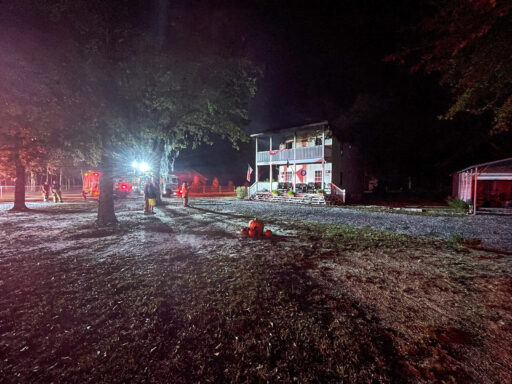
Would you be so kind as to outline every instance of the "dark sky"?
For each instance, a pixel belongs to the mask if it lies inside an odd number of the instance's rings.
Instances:
[[[263,64],[265,74],[259,85],[259,90],[251,106],[249,131],[253,132],[309,120],[326,119],[333,120],[350,109],[357,98],[367,94],[377,105],[369,107],[379,110],[406,94],[418,84],[411,85],[407,69],[383,62],[384,57],[397,49],[397,38],[403,34],[403,27],[413,25],[421,18],[421,9],[418,2],[405,1],[385,1],[254,1],[236,4],[220,3],[227,8],[236,8],[243,23],[233,23],[240,33],[246,37],[250,51],[257,61]],[[201,147],[199,151],[186,151],[177,161],[178,166],[192,166],[210,174],[233,173],[243,175],[249,160],[252,164],[252,146],[242,145],[240,152],[231,151],[227,143],[217,142],[213,148]]]
[[[218,4],[230,9],[235,16],[232,28],[245,38],[251,55],[264,66],[265,73],[250,109],[250,132],[306,121],[325,119],[336,123],[339,130],[357,140],[365,155],[365,168],[382,177],[412,177],[426,184],[448,184],[450,172],[474,162],[487,161],[493,156],[491,145],[482,140],[489,128],[489,116],[474,120],[463,116],[455,122],[438,121],[437,116],[445,112],[450,100],[449,92],[440,86],[436,75],[412,74],[408,67],[383,61],[385,57],[411,42],[418,41],[418,31],[413,28],[431,11],[422,0],[368,1],[255,1]],[[224,174],[238,183],[243,181],[248,161],[254,166],[253,143],[242,145],[240,151],[231,150],[230,145],[219,141],[212,147],[203,147],[194,151],[185,151],[177,161],[177,166],[191,166],[208,176]]]

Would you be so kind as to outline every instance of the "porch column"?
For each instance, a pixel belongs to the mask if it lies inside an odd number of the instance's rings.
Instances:
[[[258,182],[259,178],[258,171],[258,137],[256,137],[255,140],[255,151],[256,149],[255,158],[255,182],[256,186],[255,188],[257,193],[259,189],[258,188]]]
[[[274,190],[273,189],[272,176],[272,156],[270,153],[272,150],[272,136],[270,136],[269,143],[269,175],[270,187],[270,191]]]
[[[467,171],[466,171],[462,174],[464,175],[463,184],[463,201],[467,201]]]
[[[471,200],[472,195],[473,183],[473,170],[470,170],[470,172],[468,176],[468,182],[467,195],[467,199],[470,200]]]
[[[294,132],[293,148],[294,164],[294,169],[293,188],[293,192],[296,192],[296,180],[297,176],[296,169],[296,132]]]
[[[325,178],[325,129],[323,129],[322,134],[322,180],[322,186],[321,188],[325,190],[324,180]]]
[[[459,188],[457,190],[457,197],[462,200],[461,198],[462,196],[462,173],[457,174],[459,175],[458,180],[459,184]]]

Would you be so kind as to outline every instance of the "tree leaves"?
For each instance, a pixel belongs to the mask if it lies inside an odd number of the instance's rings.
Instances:
[[[432,17],[425,18],[421,24],[422,40],[411,47],[390,56],[386,59],[410,64],[413,71],[421,70],[441,73],[441,83],[450,86],[454,97],[454,102],[443,117],[450,119],[460,112],[469,112],[475,114],[481,114],[490,110],[495,116],[491,133],[498,133],[510,130],[512,117],[508,101],[512,93],[512,39],[512,3],[505,1],[486,0],[474,1],[465,0],[451,1],[438,0],[431,2],[435,12]]]

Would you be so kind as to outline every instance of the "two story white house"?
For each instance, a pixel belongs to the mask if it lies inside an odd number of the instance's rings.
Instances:
[[[349,197],[361,193],[363,189],[363,176],[361,159],[355,147],[342,141],[334,135],[327,120],[318,122],[271,130],[251,135],[255,142],[255,180],[248,191],[251,196],[260,193],[267,193],[274,190],[291,190],[300,194],[314,194],[320,189],[324,190],[326,194],[345,194]]]

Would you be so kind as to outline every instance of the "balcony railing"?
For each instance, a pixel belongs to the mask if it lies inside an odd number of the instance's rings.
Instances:
[[[284,162],[288,161],[293,162],[294,158],[294,149],[285,149],[278,152],[271,156],[269,151],[258,152],[257,157],[257,163],[268,163],[271,161],[274,163],[280,162]],[[304,160],[320,160],[322,157],[322,146],[311,146],[307,147],[296,147],[296,158],[297,162]],[[325,156],[328,157],[331,155],[332,149],[333,148],[325,146]]]

